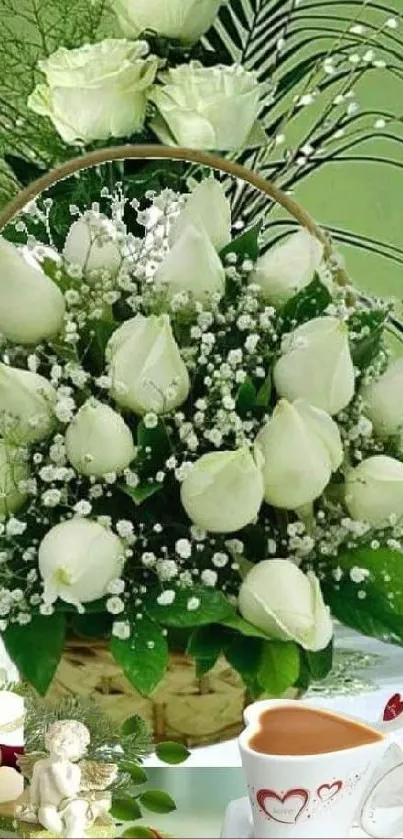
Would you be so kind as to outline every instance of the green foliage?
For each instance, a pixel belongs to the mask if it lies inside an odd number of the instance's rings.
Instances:
[[[164,814],[170,813],[176,809],[176,804],[170,795],[163,791],[153,789],[149,789],[140,795],[140,802],[146,809],[153,813]]]
[[[358,368],[363,369],[369,366],[376,356],[378,355],[383,343],[385,326],[388,318],[388,313],[381,309],[367,310],[369,309],[353,313],[348,322],[348,325],[351,337],[351,352],[354,363]]]
[[[145,501],[163,489],[163,484],[151,480],[146,483],[141,483],[134,487],[130,487],[126,485],[120,485],[120,489],[133,500],[136,505],[139,506]]]
[[[251,259],[255,261],[259,255],[259,240],[262,224],[260,221],[258,223],[248,228],[241,234],[233,239],[220,253],[220,258],[225,261],[225,257],[229,254],[235,254],[240,259]]]
[[[332,640],[325,649],[314,652],[310,651],[301,651],[301,655],[307,665],[311,678],[316,681],[319,681],[325,678],[331,672],[333,661],[333,644]]]
[[[142,825],[131,827],[124,831],[122,835],[123,837],[127,837],[127,839],[155,839],[155,832],[148,828]]]
[[[316,277],[310,284],[295,295],[286,303],[281,312],[280,322],[283,331],[288,331],[322,314],[332,300],[331,295],[325,285]]]
[[[142,817],[142,813],[140,807],[135,798],[131,798],[127,797],[114,797],[112,805],[111,814],[118,822],[133,821]]]
[[[403,572],[402,557],[400,553],[386,548],[372,549],[368,547],[362,547],[340,554],[335,563],[343,571],[343,578],[337,583],[331,576],[331,567],[322,588],[333,613],[340,621],[365,634],[374,636],[384,641],[403,644]],[[365,581],[359,585],[351,580],[350,572],[353,567],[365,568],[369,573]],[[365,593],[364,598],[358,596],[361,591]]]
[[[54,676],[62,654],[65,642],[66,623],[64,614],[55,613],[48,617],[33,614],[28,631],[26,626],[11,624],[2,635],[7,651],[19,672],[43,697],[46,693]]]
[[[131,637],[126,641],[113,636],[110,643],[110,649],[116,661],[122,668],[127,678],[140,694],[144,696],[149,696],[164,676],[168,663],[169,657],[166,639],[157,623],[145,614],[141,620],[133,620],[131,628]]]
[[[218,623],[233,613],[233,609],[223,594],[217,589],[199,586],[193,586],[191,590],[177,590],[174,602],[170,605],[161,606],[157,603],[155,591],[151,591],[147,601],[147,610],[151,617],[163,625],[173,627],[194,627],[214,623]],[[200,602],[196,609],[188,609],[189,601],[195,598]]]
[[[300,670],[300,655],[298,646],[292,642],[271,641],[264,644],[261,655],[260,665],[257,676],[259,682],[264,692],[273,696],[278,696],[284,693],[290,686],[294,685],[298,678]]]
[[[168,764],[177,765],[182,763],[187,760],[190,754],[189,750],[183,744],[170,741],[166,741],[156,745],[156,754],[158,758]]]

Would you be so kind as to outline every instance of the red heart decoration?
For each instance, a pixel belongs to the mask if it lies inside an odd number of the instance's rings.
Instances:
[[[295,824],[298,820],[308,804],[309,796],[309,792],[305,789],[299,788],[289,790],[282,796],[274,791],[269,789],[262,789],[257,792],[256,796],[258,804],[267,817],[279,823],[286,824]]]
[[[323,784],[317,788],[317,792],[319,799],[323,802],[329,801],[335,797],[339,792],[343,785],[343,781],[339,780],[329,784]]]
[[[403,702],[400,694],[396,693],[390,698],[385,706],[383,714],[383,721],[390,721],[394,719],[400,715],[403,711]]]

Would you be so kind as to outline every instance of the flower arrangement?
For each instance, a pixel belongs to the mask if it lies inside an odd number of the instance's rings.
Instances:
[[[331,247],[304,228],[264,252],[257,227],[241,230],[232,228],[230,205],[220,181],[208,176],[183,193],[165,189],[134,199],[118,183],[89,206],[71,206],[63,248],[56,249],[52,234],[53,203],[49,196],[31,203],[9,228],[0,245],[0,328],[3,338],[0,369],[1,463],[0,627],[7,650],[25,678],[44,694],[52,681],[68,632],[109,638],[111,652],[130,682],[145,696],[162,680],[179,634],[201,675],[209,671],[222,654],[241,675],[250,695],[279,695],[291,686],[305,687],[332,667],[332,615],[352,626],[390,641],[401,641],[401,563],[403,524],[402,404],[398,396],[403,370],[401,359],[391,362],[385,338],[391,313],[387,303],[364,299],[347,280]]]

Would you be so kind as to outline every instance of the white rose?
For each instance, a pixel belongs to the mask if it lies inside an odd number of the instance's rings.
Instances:
[[[65,439],[67,457],[74,468],[80,473],[88,476],[92,475],[100,477],[108,473],[123,471],[135,457],[135,449],[131,432],[121,416],[109,406],[93,398],[89,398],[83,405],[67,429]]]
[[[354,394],[354,369],[349,347],[347,326],[335,317],[318,317],[298,327],[286,337],[283,343],[282,354],[274,369],[274,382],[278,394],[291,402],[300,397],[305,399],[312,405],[325,411],[331,415],[336,414],[348,405]]]
[[[22,506],[26,499],[26,493],[20,488],[20,483],[26,481],[30,475],[28,465],[20,449],[7,443],[6,441],[0,439],[0,519],[16,511]]]
[[[264,456],[263,475],[266,501],[276,507],[295,510],[311,502],[321,495],[330,480],[332,472],[338,469],[342,461],[343,453],[340,435],[337,425],[327,413],[311,406],[303,400],[298,400],[293,404],[281,399],[275,408],[271,418],[257,435],[256,444]]]
[[[187,398],[190,386],[189,376],[173,334],[168,315],[145,317],[139,314],[124,323],[112,334],[107,347],[107,357],[110,361],[110,374],[112,381],[111,391],[117,403],[140,415],[148,412],[165,413],[181,405]]]
[[[106,272],[114,276],[118,272],[122,259],[120,249],[116,239],[116,230],[113,224],[106,217],[92,211],[89,211],[71,225],[65,241],[63,252],[64,259],[73,265],[81,268],[88,280],[94,272]]]
[[[158,114],[150,125],[162,143],[202,149],[227,151],[238,150],[246,144],[256,124],[259,112],[261,89],[255,75],[239,66],[230,67],[226,66],[204,67],[194,61],[169,70],[161,75],[162,85],[156,85],[151,92],[150,97],[157,107]]]
[[[173,224],[170,233],[170,241],[172,245],[176,241],[190,224],[198,229],[203,228],[217,251],[221,251],[231,240],[231,209],[230,204],[220,183],[215,178],[207,178],[198,185],[186,200],[186,204]]]
[[[167,38],[181,41],[186,44],[191,44],[197,41],[212,25],[223,0],[115,0],[113,8],[118,17],[123,33],[128,37],[137,38],[144,30],[151,30]]]
[[[14,442],[30,443],[44,439],[51,433],[55,424],[54,405],[56,398],[56,392],[47,379],[40,375],[6,365],[0,362],[0,432],[3,437],[7,437]]]
[[[158,58],[147,54],[149,48],[145,42],[132,42],[122,39],[107,39],[101,42],[70,50],[62,47],[48,58],[39,62],[39,68],[45,74],[47,84],[38,84],[28,100],[28,106],[37,113],[50,119],[65,142],[71,144],[79,142],[87,143],[97,140],[105,140],[111,137],[128,137],[141,129],[144,123],[148,91],[153,83],[158,69]]]
[[[246,577],[240,588],[238,606],[243,617],[274,639],[295,641],[307,650],[316,651],[327,647],[333,635],[333,627],[329,608],[324,603],[319,581],[313,572],[303,573],[291,560],[279,559],[271,559],[256,564]]]
[[[251,274],[248,282],[259,285],[266,300],[272,305],[279,307],[310,283],[313,279],[323,259],[324,247],[322,243],[303,228],[269,250],[257,260],[255,269]]]
[[[39,569],[44,585],[44,598],[46,602],[53,603],[59,598],[78,607],[82,604],[101,598],[107,593],[108,586],[111,581],[120,577],[124,563],[124,551],[122,542],[117,536],[96,522],[77,517],[54,526],[45,536],[40,544],[38,557]]]
[[[29,265],[16,247],[0,236],[0,331],[8,340],[23,344],[34,344],[56,335],[62,329],[65,307],[64,297],[55,283],[46,276],[40,268]]]
[[[393,519],[400,520],[403,516],[403,463],[391,457],[382,455],[375,455],[364,460],[347,474],[345,498],[347,507],[352,518],[369,523],[372,527],[387,526]]]
[[[185,228],[167,255],[155,274],[155,283],[161,285],[162,289],[170,299],[175,295],[184,292],[188,292],[193,301],[205,302],[215,293],[223,295],[225,288],[225,271],[213,245],[202,226],[198,231],[195,226],[191,225]]]
[[[362,389],[361,394],[364,401],[364,413],[371,421],[376,434],[384,439],[396,435],[401,435],[403,431],[403,358],[398,358],[393,361],[382,376]]]
[[[263,499],[263,481],[261,473],[249,449],[245,447],[232,451],[221,451],[205,454],[196,461],[182,483],[181,492],[182,505],[191,520],[198,526],[207,531],[227,533],[239,530],[254,520],[258,513]]]

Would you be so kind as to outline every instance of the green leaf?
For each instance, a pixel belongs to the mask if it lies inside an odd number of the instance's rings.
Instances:
[[[332,298],[328,290],[316,276],[309,285],[304,288],[289,300],[282,309],[280,318],[282,327],[282,331],[287,331],[316,317],[323,313],[323,312],[331,302]]]
[[[310,651],[303,651],[303,655],[306,660],[312,678],[317,681],[325,678],[331,672],[333,661],[333,642],[331,641],[325,649],[314,652]]]
[[[132,827],[128,828],[122,835],[123,837],[127,837],[127,839],[155,839],[156,835],[154,831],[142,825]]]
[[[247,377],[243,383],[239,387],[236,399],[236,409],[238,414],[243,418],[252,410],[256,403],[257,394],[256,389],[250,377]]]
[[[144,696],[149,696],[162,679],[168,666],[169,656],[167,643],[159,626],[145,614],[141,620],[137,620],[132,623],[132,634],[128,640],[121,640],[113,635],[110,646],[113,657],[122,668],[127,678],[140,694]]]
[[[104,612],[105,613],[98,613],[73,614],[70,620],[71,627],[74,633],[80,637],[91,638],[97,638],[109,636],[112,620],[112,616]]]
[[[54,676],[64,649],[66,629],[66,620],[64,614],[57,612],[50,616],[33,615],[29,626],[21,626],[17,624],[13,624],[8,627],[2,636],[7,652],[23,678],[38,691],[42,697],[46,694]]]
[[[126,485],[119,485],[120,489],[133,500],[136,505],[139,506],[146,500],[162,490],[164,484],[153,481],[141,484],[135,487],[130,487]]]
[[[255,404],[257,407],[266,408],[269,404],[272,392],[272,376],[270,372],[267,376],[264,382],[258,390],[256,399]]]
[[[173,765],[180,764],[187,760],[190,755],[189,750],[183,744],[170,741],[166,741],[156,745],[156,749],[155,749],[157,757],[164,762]]]
[[[195,660],[196,670],[196,678],[200,680],[209,672],[213,669],[217,661],[217,657],[212,657],[208,658],[199,658]]]
[[[150,789],[140,795],[140,802],[145,808],[154,813],[162,814],[166,814],[176,810],[176,804],[170,795],[164,791],[154,789]]]
[[[147,601],[147,610],[150,615],[161,624],[173,627],[187,627],[200,626],[211,623],[219,623],[233,613],[233,608],[223,594],[215,588],[195,586],[190,589],[183,590],[177,589],[174,602],[170,605],[162,606],[157,603],[157,591],[151,592],[150,597]],[[195,598],[200,602],[196,609],[188,610],[188,603]]]
[[[370,365],[381,349],[387,316],[383,310],[364,310],[353,314],[348,321],[348,326],[351,338],[351,353],[354,364],[360,369],[364,369]]]
[[[263,647],[258,675],[258,679],[265,693],[275,696],[280,696],[290,687],[295,683],[298,678],[300,669],[300,656],[298,646],[292,642],[271,641],[266,643]]]
[[[122,724],[121,729],[122,733],[125,737],[135,735],[137,735],[139,730],[139,725],[142,726],[143,724],[143,719],[137,713],[125,720]]]
[[[126,773],[130,775],[131,779],[136,786],[141,785],[147,782],[148,778],[146,771],[142,767],[135,763],[127,761],[119,761],[119,770]]]
[[[215,662],[221,654],[223,643],[222,631],[218,625],[212,624],[199,627],[191,634],[187,648],[188,654],[197,659],[214,659]]]
[[[117,797],[113,799],[111,811],[112,816],[118,821],[133,821],[142,817],[142,813],[136,799],[127,797]]]
[[[220,253],[221,260],[229,253],[233,253],[240,257],[252,259],[254,261],[259,257],[259,239],[261,228],[261,222],[249,228],[237,237],[232,240]]]
[[[138,457],[147,470],[154,473],[159,467],[163,465],[171,450],[170,442],[166,427],[163,421],[159,420],[155,428],[147,428],[142,420],[138,423],[137,433]]]
[[[227,627],[235,630],[247,637],[253,637],[262,638],[265,640],[269,640],[267,634],[244,619],[240,615],[236,613],[222,621],[223,625]]]
[[[264,643],[262,639],[236,635],[232,641],[225,646],[224,652],[226,658],[233,668],[239,673],[253,698],[257,698],[262,693],[262,689],[257,677],[261,661],[262,652]]]
[[[332,577],[330,566],[328,578],[322,584],[325,597],[330,606],[335,617],[344,623],[365,634],[377,637],[382,641],[391,642],[403,645],[403,565],[401,553],[384,548],[374,549],[362,547],[340,554],[333,567],[339,567],[343,572],[343,578],[337,583]],[[357,584],[350,579],[350,572],[353,567],[367,570],[370,574],[363,583]],[[365,592],[365,597],[359,597],[360,592]]]

